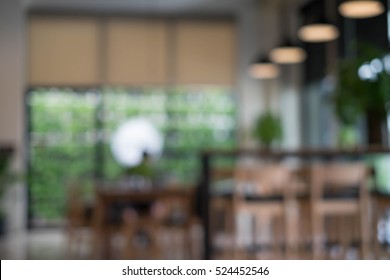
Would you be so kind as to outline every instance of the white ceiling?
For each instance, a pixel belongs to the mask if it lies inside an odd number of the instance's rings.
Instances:
[[[270,3],[275,4],[279,2],[284,2],[288,3],[305,1],[303,0],[22,0],[27,8],[43,9],[66,10],[111,11],[118,11],[138,13],[225,13],[233,14],[237,11],[255,2]]]
[[[31,0],[24,0],[25,4],[27,8],[34,8],[68,10],[82,10],[115,11],[128,11],[142,13],[179,13],[184,12],[188,13],[193,12],[216,12],[231,13],[242,6],[252,2],[261,1],[263,0],[110,0]]]

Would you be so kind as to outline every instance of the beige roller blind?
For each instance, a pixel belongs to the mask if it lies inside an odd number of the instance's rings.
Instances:
[[[175,34],[176,44],[175,42],[176,54],[174,59],[175,65],[174,64],[175,82],[178,84],[215,84],[230,85],[234,84],[235,58],[236,54],[235,47],[235,32],[233,23],[229,22],[211,21],[179,21],[176,26]]]
[[[97,20],[90,18],[66,17],[57,17],[37,16],[30,18],[29,31],[29,83],[32,85],[82,85],[97,84],[99,81],[99,65],[98,61],[99,35],[99,25]]]
[[[167,25],[165,21],[156,19],[112,19],[107,22],[107,63],[107,83],[112,84],[142,85],[149,84],[163,84],[168,82],[168,56],[167,43],[168,37]]]

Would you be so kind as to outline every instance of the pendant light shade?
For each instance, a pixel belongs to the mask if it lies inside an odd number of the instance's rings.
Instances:
[[[253,63],[251,65],[249,69],[249,73],[252,78],[257,79],[273,79],[278,77],[280,73],[279,67],[275,64],[265,57],[264,57],[257,60]]]
[[[293,45],[290,41],[285,43],[280,46],[275,48],[270,52],[270,58],[272,62],[280,64],[294,64],[304,62],[307,56],[306,51],[302,48],[298,46]]]
[[[292,11],[293,7],[290,0],[282,5],[283,12],[279,18],[280,19],[281,33],[285,33],[283,43],[277,47],[272,49],[269,55],[270,59],[275,63],[280,64],[295,64],[303,62],[306,58],[306,51],[302,48],[298,46],[293,44],[291,40],[293,37],[288,34],[293,30],[292,28],[293,24],[292,17]]]
[[[337,39],[339,36],[339,32],[338,28],[334,25],[325,21],[326,20],[321,21],[305,25],[300,28],[298,32],[298,36],[302,41],[312,43],[319,43],[331,41]]]
[[[372,17],[377,16],[383,13],[385,9],[383,5],[380,1],[374,0],[348,0],[342,3],[338,8],[341,15],[347,18],[359,19],[368,18]]]

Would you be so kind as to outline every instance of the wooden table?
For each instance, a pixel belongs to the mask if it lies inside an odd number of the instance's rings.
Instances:
[[[101,253],[100,257],[104,259],[111,259],[110,240],[110,222],[108,214],[110,207],[119,203],[133,204],[137,204],[141,203],[150,204],[162,199],[181,198],[189,197],[191,194],[191,188],[182,185],[175,188],[167,188],[151,190],[139,191],[128,189],[119,188],[114,186],[105,185],[97,185],[96,190],[96,202],[94,220],[94,230],[100,247],[101,244]]]

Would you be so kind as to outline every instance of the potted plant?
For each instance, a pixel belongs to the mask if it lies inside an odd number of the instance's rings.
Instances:
[[[344,136],[351,138],[351,128],[354,127],[358,119],[363,116],[366,120],[367,130],[367,140],[368,144],[383,144],[387,141],[383,137],[383,129],[386,125],[387,110],[386,105],[390,100],[390,75],[385,71],[383,63],[381,60],[385,53],[368,44],[360,44],[358,47],[358,56],[353,59],[346,59],[341,62],[339,68],[337,88],[333,96],[335,108],[335,113],[342,125],[341,136],[345,138]]]
[[[15,176],[10,173],[9,170],[9,161],[12,150],[11,148],[4,148],[0,147],[0,236],[4,234],[5,233],[6,223],[6,216],[3,207],[2,203],[4,198],[3,197],[6,192],[7,189],[11,183],[14,179]]]
[[[271,148],[273,144],[274,144],[282,140],[283,135],[281,122],[279,117],[275,115],[270,112],[265,112],[264,114],[260,115],[255,124],[254,131],[254,135],[261,145],[267,149]]]

